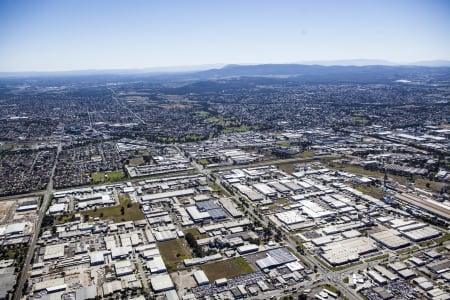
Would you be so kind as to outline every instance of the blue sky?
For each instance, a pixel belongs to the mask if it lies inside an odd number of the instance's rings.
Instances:
[[[0,0],[0,71],[47,71],[103,69],[141,68],[211,64],[285,63],[324,60],[379,59],[402,63],[426,60],[450,59],[450,1],[424,0],[314,0],[308,1],[288,0],[187,0],[183,1],[119,0]]]

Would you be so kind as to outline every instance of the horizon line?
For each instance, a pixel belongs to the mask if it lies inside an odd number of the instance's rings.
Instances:
[[[327,67],[337,66],[348,67],[381,66],[386,66],[399,67],[403,66],[434,67],[450,67],[450,60],[444,59],[424,60],[412,62],[397,62],[381,59],[336,59],[334,60],[310,60],[298,62],[272,62],[268,63],[264,62],[260,63],[220,63],[204,64],[182,65],[170,65],[164,66],[142,67],[104,68],[96,68],[57,70],[34,70],[12,71],[0,71],[0,75],[30,74],[29,75],[45,74],[94,72],[118,73],[120,72],[166,74],[175,73],[188,73],[223,68],[227,66],[246,66],[269,65],[315,65]]]

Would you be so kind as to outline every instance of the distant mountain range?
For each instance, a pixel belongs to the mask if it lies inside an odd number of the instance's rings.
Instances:
[[[420,61],[409,63],[405,63],[403,64],[391,62],[386,60],[364,59],[356,59],[352,60],[341,60],[319,61],[304,61],[299,64],[311,65],[334,66],[369,66],[373,65],[388,66],[416,66],[437,67],[450,67],[450,61],[446,60],[440,60]]]
[[[360,59],[356,60],[314,61],[304,62],[300,64],[262,64],[240,65],[223,65],[219,64],[215,65],[188,66],[159,68],[110,70],[89,70],[54,72],[0,72],[0,77],[49,77],[93,76],[98,75],[107,76],[148,76],[163,79],[214,79],[230,77],[253,76],[263,76],[267,77],[284,76],[315,76],[319,74],[325,75],[348,74],[356,75],[369,73],[396,73],[399,75],[423,68],[450,68],[450,61],[442,60],[428,61],[424,61],[408,64],[399,65],[388,61],[378,60]]]

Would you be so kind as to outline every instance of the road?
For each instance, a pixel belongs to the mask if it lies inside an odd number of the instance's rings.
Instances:
[[[137,119],[143,124],[146,124],[146,122],[137,114],[128,107],[121,102],[120,102],[118,98],[113,95],[115,95],[115,91],[110,88],[108,88],[112,93],[111,97],[116,101],[118,105],[122,107],[122,108],[127,110]]]
[[[50,197],[53,192],[53,179],[56,168],[58,158],[62,148],[61,143],[58,146],[56,156],[47,187],[45,191],[36,222],[31,242],[30,242],[26,258],[19,279],[15,296],[14,297],[15,300],[21,299],[22,295],[23,288],[27,278],[28,271],[30,267],[31,261],[34,255],[37,240],[39,236],[40,230],[45,213],[51,197]]]

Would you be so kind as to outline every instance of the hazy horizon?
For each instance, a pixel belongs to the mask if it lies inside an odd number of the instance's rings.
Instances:
[[[450,2],[440,0],[414,1],[357,1],[353,0],[335,1],[326,0],[320,1],[239,1],[214,2],[208,1],[104,1],[11,1],[7,0],[0,3],[0,72],[56,72],[61,71],[188,68],[202,66],[237,64],[250,64],[303,63],[318,61],[381,60],[396,64],[408,64],[424,61],[450,60]]]

